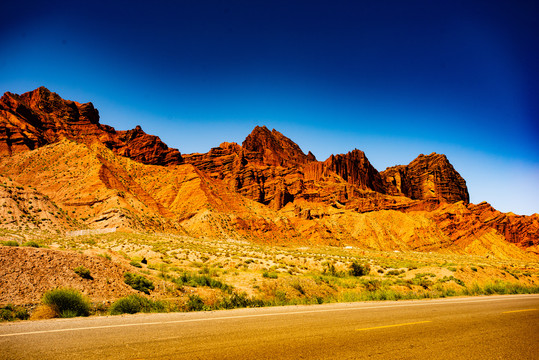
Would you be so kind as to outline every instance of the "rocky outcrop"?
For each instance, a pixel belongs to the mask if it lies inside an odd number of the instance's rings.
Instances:
[[[312,161],[316,161],[315,157],[310,151],[306,156],[298,145],[274,129],[271,131],[265,126],[260,127],[256,126],[252,132],[247,137],[242,144],[242,148],[247,151],[255,154],[252,159],[266,165],[288,167],[302,165]]]
[[[432,154],[428,156],[420,156],[409,165],[390,168],[381,174],[370,163],[364,152],[356,149],[346,154],[333,155],[323,162],[315,161],[313,157],[304,154],[296,144],[275,130],[271,131],[264,127],[256,127],[241,146],[235,143],[224,143],[205,154],[184,155],[184,160],[212,177],[223,180],[239,193],[251,199],[278,209],[297,199],[333,204],[339,203],[359,212],[365,212],[388,209],[407,211],[411,209],[432,209],[444,202],[469,201],[465,182],[453,168],[444,155]]]
[[[192,154],[184,155],[184,161],[193,165],[211,177],[222,180],[238,193],[277,210],[294,200],[304,190],[303,183],[303,167],[307,164],[315,161],[315,157],[310,152],[306,155],[294,142],[275,130],[270,131],[265,127],[256,127],[247,137],[241,146],[235,143],[224,143],[205,154]]]
[[[535,214],[528,216],[516,215],[512,213],[503,213],[495,209],[489,203],[483,202],[479,204],[468,204],[467,208],[481,223],[488,227],[493,228],[499,233],[504,236],[507,241],[518,245],[523,248],[531,246],[535,246],[539,245],[539,215]]]
[[[433,219],[437,225],[451,240],[454,245],[462,247],[467,246],[472,243],[475,239],[480,239],[485,236],[493,236],[493,234],[507,242],[517,245],[520,249],[536,248],[539,244],[539,215],[535,214],[530,216],[521,216],[510,213],[503,213],[495,209],[489,204],[485,202],[478,204],[465,204],[463,201],[451,204],[443,204],[437,208],[427,213],[427,216]]]
[[[43,86],[33,91],[20,95],[7,92],[0,99],[0,154],[9,155],[23,151],[32,150],[45,145],[67,139],[88,144],[95,142],[102,143],[117,154],[121,155],[146,164],[165,165],[179,164],[183,161],[180,152],[176,149],[169,148],[156,136],[146,134],[138,125],[134,130],[122,131],[117,131],[113,128],[99,123],[99,113],[91,102],[83,104],[61,98],[58,94],[51,92]]]
[[[362,189],[368,189],[382,193],[385,193],[384,185],[381,177],[377,170],[372,166],[363,151],[362,151],[356,149],[346,154],[332,155],[323,163],[323,167],[328,170],[333,172],[341,177],[346,181]]]
[[[433,153],[426,156],[422,154],[415,159],[410,164],[391,167],[382,172],[381,176],[384,181],[388,193],[394,195],[403,195],[413,199],[423,200],[428,199],[437,199],[447,202],[452,203],[460,201],[469,202],[469,196],[465,180],[460,175],[452,166],[445,155]]]

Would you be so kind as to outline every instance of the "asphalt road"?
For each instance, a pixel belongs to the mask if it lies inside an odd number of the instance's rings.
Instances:
[[[539,295],[517,295],[390,302],[376,302],[295,306],[196,313],[146,314],[6,323],[0,325],[0,359],[284,359],[533,359],[539,359]]]

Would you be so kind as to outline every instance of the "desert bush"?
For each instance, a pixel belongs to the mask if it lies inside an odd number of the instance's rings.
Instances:
[[[161,302],[153,301],[142,296],[137,294],[133,294],[123,298],[119,299],[112,304],[109,310],[110,314],[114,315],[123,314],[132,314],[140,312],[161,312],[165,310],[165,306]]]
[[[102,257],[108,260],[111,260],[112,259],[110,255],[107,253],[100,253],[102,254],[98,254],[98,256]]]
[[[251,298],[247,297],[246,293],[238,293],[234,292],[229,296],[222,299],[218,306],[219,308],[224,309],[229,309],[251,307],[262,307],[266,305],[263,300]]]
[[[82,278],[92,280],[93,278],[90,273],[90,270],[81,265],[81,266],[76,267],[74,270],[74,272]]]
[[[29,314],[26,308],[18,306],[16,306],[12,304],[8,304],[5,306],[0,308],[0,321],[8,321],[21,320],[25,320],[29,318]]]
[[[88,316],[90,313],[90,303],[78,290],[67,288],[53,289],[45,293],[42,298],[42,303],[50,306],[56,310],[60,317]]]
[[[134,260],[133,259],[130,263],[130,265],[138,268],[142,268],[142,267],[141,263],[138,262]]]
[[[56,310],[51,307],[52,306],[40,304],[32,311],[30,318],[30,320],[37,320],[50,319],[58,317],[59,315]]]
[[[40,246],[37,242],[33,241],[27,241],[29,242],[25,242],[22,246],[29,247],[39,248]]]
[[[150,290],[154,290],[154,286],[151,280],[148,279],[143,276],[136,274],[128,272],[124,274],[124,282],[130,286],[134,289],[145,293],[150,295]]]
[[[177,277],[172,279],[172,280],[176,285],[179,289],[185,285],[188,286],[196,287],[200,286],[205,287],[216,288],[228,292],[232,291],[233,287],[216,279],[215,279],[208,275],[199,275],[186,272]]]
[[[424,289],[428,289],[433,283],[431,280],[427,279],[421,274],[416,274],[416,276],[412,279],[412,283],[416,285],[418,285],[424,288]]]
[[[190,311],[200,311],[204,310],[205,306],[204,302],[200,296],[196,295],[189,295],[189,298],[187,304],[187,310]]]
[[[362,284],[364,285],[366,290],[370,292],[373,292],[381,289],[382,285],[382,282],[379,280],[367,280]]]
[[[368,264],[362,264],[357,261],[353,261],[349,266],[350,271],[350,275],[357,277],[363,276],[369,274],[370,270],[370,265]]]
[[[448,276],[444,276],[443,278],[438,280],[439,283],[443,283],[451,281],[453,281],[457,284],[464,287],[465,285],[465,283],[461,280],[452,276],[446,277]]]
[[[337,270],[333,262],[332,262],[327,261],[322,264],[324,269],[323,270],[322,274],[327,275],[329,275],[335,277],[343,277],[345,274],[342,272]]]
[[[278,278],[278,274],[275,272],[273,272],[263,271],[262,276],[265,278],[276,279]]]
[[[19,246],[19,243],[17,241],[11,240],[7,240],[9,241],[2,241],[2,244],[5,246],[10,246],[15,247]]]

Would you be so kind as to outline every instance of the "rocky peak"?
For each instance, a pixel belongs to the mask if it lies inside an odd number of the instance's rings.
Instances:
[[[266,126],[256,126],[252,132],[247,137],[242,144],[243,149],[252,152],[259,153],[258,160],[266,165],[277,166],[293,166],[302,165],[316,160],[312,153],[305,155],[298,145],[288,138],[274,129],[271,132]]]
[[[430,199],[434,198],[452,203],[459,201],[469,202],[469,196],[465,180],[460,175],[453,167],[444,154],[431,153],[430,155],[420,155],[409,164],[391,167],[382,172],[381,175],[385,182],[389,193],[396,195],[404,195],[413,199]]]
[[[178,164],[182,162],[181,154],[175,149],[171,149],[156,136],[146,134],[139,126],[132,130],[116,132],[111,126],[99,124],[99,113],[91,102],[82,104],[71,100],[64,100],[57,94],[43,87],[31,91],[20,95],[6,93],[0,100],[0,154],[11,154],[15,152],[31,150],[49,144],[57,142],[65,138],[87,144],[95,142],[101,143],[116,153],[144,163],[160,165]]]
[[[349,183],[364,189],[370,189],[378,192],[385,193],[384,185],[381,177],[378,171],[371,165],[364,152],[360,150],[354,149],[354,150],[345,154],[331,155],[323,164],[324,168],[330,170],[340,176]]]

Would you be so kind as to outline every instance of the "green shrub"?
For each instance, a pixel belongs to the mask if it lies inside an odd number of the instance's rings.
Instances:
[[[130,265],[138,268],[142,268],[142,267],[141,263],[138,262],[134,260],[133,259],[130,263]]]
[[[438,280],[438,282],[443,283],[447,282],[452,280],[453,281],[457,284],[464,287],[465,285],[464,281],[461,280],[452,276],[446,277],[448,276],[444,276],[443,278]]]
[[[4,241],[1,243],[5,246],[10,246],[15,247],[19,246],[19,243],[17,241],[11,240],[7,240],[9,241]]]
[[[434,283],[430,280],[425,278],[426,276],[430,276],[430,274],[428,273],[419,273],[421,274],[416,274],[412,281],[413,284],[418,285],[424,288],[425,289],[427,289]]]
[[[276,279],[278,278],[278,274],[274,272],[263,271],[262,276],[265,278]]]
[[[140,312],[161,312],[165,310],[165,306],[160,302],[153,301],[142,296],[137,294],[133,294],[123,298],[119,299],[112,304],[109,310],[110,314],[114,315],[123,314],[132,314]]]
[[[228,292],[232,291],[233,287],[216,279],[215,279],[208,275],[199,275],[185,272],[178,277],[171,280],[177,285],[178,289],[184,286],[184,285],[189,286],[196,287],[200,286],[205,287],[216,288]]]
[[[14,304],[7,304],[7,305],[1,308],[0,309],[0,321],[8,321],[21,320],[25,320],[29,318],[29,314],[27,309],[23,307],[12,305]]]
[[[364,285],[366,290],[370,292],[373,292],[381,289],[382,285],[382,282],[379,280],[367,280],[363,283]]]
[[[128,272],[124,274],[124,282],[129,285],[134,289],[143,292],[147,294],[150,294],[150,290],[154,290],[154,286],[151,280],[148,279],[140,275]]]
[[[341,273],[337,271],[333,263],[328,261],[322,264],[324,268],[322,273],[325,275],[328,275],[337,277],[341,277],[342,275]]]
[[[74,271],[76,274],[85,279],[89,279],[92,280],[93,278],[90,273],[90,270],[81,265],[75,268]]]
[[[387,271],[386,275],[400,275],[404,273],[406,271],[402,270],[390,270],[388,271]]]
[[[265,305],[263,301],[259,299],[248,298],[245,293],[239,293],[234,292],[229,296],[222,299],[219,304],[217,308],[225,309],[229,309],[251,307],[261,307]]]
[[[33,241],[29,241],[25,243],[24,242],[23,246],[28,247],[30,247],[39,248],[40,246],[37,242]]]
[[[111,260],[111,256],[107,253],[100,253],[102,254],[98,254],[98,256],[102,257],[108,260]]]
[[[64,288],[51,290],[45,293],[42,298],[42,303],[53,307],[58,313],[62,317],[88,316],[90,313],[90,302],[78,291],[74,289]]]
[[[201,297],[197,295],[189,295],[189,298],[187,304],[187,310],[190,311],[201,311],[205,309],[205,305]]]
[[[369,274],[370,270],[370,265],[368,264],[362,264],[356,261],[355,261],[351,263],[349,267],[350,271],[350,275],[357,277],[363,276]]]

